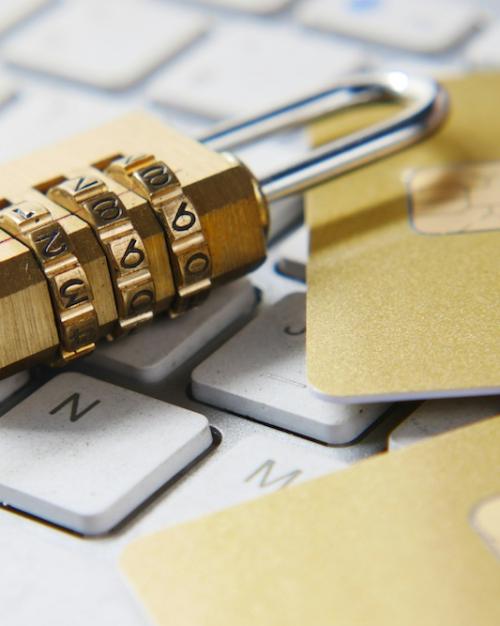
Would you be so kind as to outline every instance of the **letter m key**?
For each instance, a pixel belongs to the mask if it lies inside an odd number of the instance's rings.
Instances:
[[[276,476],[272,476],[276,462],[272,459],[267,460],[246,478],[244,482],[257,481],[259,488],[264,488],[274,486],[278,486],[282,488],[287,486],[295,480],[302,474],[302,470],[296,469],[284,474]]]

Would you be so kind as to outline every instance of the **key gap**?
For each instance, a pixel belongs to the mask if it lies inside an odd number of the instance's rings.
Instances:
[[[12,205],[10,201],[5,198],[0,198],[0,210],[4,209]],[[12,236],[6,231],[2,229],[4,233],[5,233],[9,236],[1,242],[0,241],[0,245],[3,245],[13,240]],[[1,229],[1,224],[0,227]]]
[[[91,166],[103,172],[114,160],[121,158],[124,156],[122,153],[116,153],[108,157],[106,157],[98,161],[91,163]]]
[[[47,195],[47,193],[50,188],[68,180],[65,176],[61,175],[37,184],[33,185],[33,189],[40,192],[45,195]]]

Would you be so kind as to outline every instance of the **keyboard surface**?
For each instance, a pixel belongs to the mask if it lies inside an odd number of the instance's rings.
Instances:
[[[247,278],[215,290],[203,306],[174,321],[159,320],[122,342],[103,345],[91,356],[63,373],[44,370],[19,374],[0,382],[0,519],[0,601],[4,624],[144,626],[150,622],[119,574],[117,563],[122,549],[135,537],[251,499],[320,475],[340,470],[369,456],[402,447],[498,413],[500,400],[495,398],[345,407],[316,398],[306,386],[304,355],[307,231],[300,223],[301,201],[295,198],[271,206],[272,227],[269,260]],[[326,3],[322,0],[190,0],[109,0],[8,0],[0,7],[0,161],[8,160],[142,106],[194,137],[215,121],[271,105],[330,83],[348,72],[393,67],[439,75],[481,68],[499,68],[500,2],[457,0],[450,11],[450,1],[345,0]],[[304,136],[296,132],[238,152],[258,175],[304,149]]]

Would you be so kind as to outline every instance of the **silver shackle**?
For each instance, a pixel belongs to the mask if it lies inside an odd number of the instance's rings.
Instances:
[[[209,133],[198,139],[213,150],[224,151],[248,144],[275,133],[298,127],[350,107],[368,103],[389,101],[406,103],[406,107],[392,118],[330,142],[309,152],[305,157],[295,160],[285,167],[265,174],[260,180],[261,190],[269,202],[301,192],[317,184],[397,151],[418,141],[434,131],[446,117],[448,110],[448,96],[443,87],[431,78],[411,77],[399,71],[352,76],[328,88],[297,100],[251,116],[224,122],[212,128]]]

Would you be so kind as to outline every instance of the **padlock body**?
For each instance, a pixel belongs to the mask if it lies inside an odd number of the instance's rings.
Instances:
[[[101,242],[89,223],[77,212],[69,210],[47,193],[53,186],[80,174],[95,173],[103,178],[111,191],[119,196],[144,244],[155,289],[154,314],[168,310],[177,292],[165,232],[147,201],[106,174],[105,169],[117,157],[133,154],[153,154],[175,172],[184,192],[196,209],[210,254],[210,279],[213,286],[242,275],[259,265],[265,259],[268,211],[256,180],[246,167],[230,156],[218,153],[166,126],[156,118],[144,113],[133,113],[80,135],[0,166],[0,196],[3,207],[25,201],[42,203],[70,236],[74,250],[91,286],[98,323],[98,337],[109,336],[117,322],[116,290],[113,286],[109,263]],[[37,363],[55,362],[60,339],[46,279],[33,253],[21,242],[3,232],[0,247],[0,378]]]
[[[47,283],[33,255],[25,245],[13,239],[5,232],[0,229],[0,266],[1,270],[0,289],[0,370],[2,377],[7,376],[34,363],[52,359],[57,353],[59,340]]]

